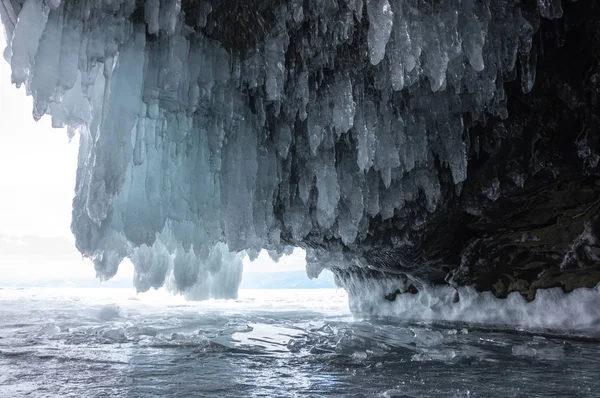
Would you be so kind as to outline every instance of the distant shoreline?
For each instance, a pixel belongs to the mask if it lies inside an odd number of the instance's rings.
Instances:
[[[242,282],[239,287],[240,290],[260,290],[293,289],[322,289],[337,288],[333,279],[333,274],[326,271],[321,274],[319,278],[315,279],[309,279],[306,275],[305,271],[291,271],[289,272],[257,273],[244,273]],[[0,288],[16,289],[23,288],[113,288],[134,289],[133,283],[131,279],[119,279],[102,282],[96,279],[89,279],[77,279],[63,280],[59,279],[51,280],[29,281],[16,281],[0,282]]]

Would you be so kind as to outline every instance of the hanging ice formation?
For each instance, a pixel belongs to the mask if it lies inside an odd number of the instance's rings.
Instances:
[[[110,279],[126,256],[135,264],[135,282],[139,291],[161,286],[170,274],[178,291],[187,291],[214,279],[231,286],[219,295],[234,295],[240,276],[239,252],[267,249],[275,259],[291,244],[308,249],[308,274],[317,275],[322,267],[345,269],[378,265],[364,255],[380,242],[409,251],[421,238],[418,231],[433,218],[444,200],[441,170],[448,175],[458,197],[467,173],[470,140],[467,127],[490,117],[507,118],[505,82],[520,78],[523,93],[531,92],[536,74],[536,56],[531,41],[542,17],[549,19],[562,17],[561,0],[538,0],[538,7],[524,7],[519,0],[465,0],[443,1],[391,0],[291,0],[287,1],[149,0],[2,0],[2,20],[11,40],[4,54],[12,69],[12,83],[25,86],[34,99],[33,118],[49,114],[55,127],[67,126],[69,134],[80,134],[80,149],[72,227],[80,253],[93,259],[99,276]],[[501,193],[497,178],[484,193],[493,200]],[[389,224],[394,232],[376,239],[382,225]]]

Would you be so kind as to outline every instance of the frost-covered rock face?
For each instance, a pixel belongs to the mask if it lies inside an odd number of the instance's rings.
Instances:
[[[275,259],[292,245],[308,248],[308,276],[316,276],[324,266],[334,270],[345,287],[358,278],[390,278],[405,286],[406,276],[435,283],[472,284],[501,296],[515,290],[534,295],[536,287],[584,285],[599,280],[600,246],[593,216],[598,213],[598,136],[594,112],[600,75],[593,67],[598,48],[598,7],[551,0],[526,1],[314,0],[267,1],[95,0],[2,0],[1,17],[12,41],[5,52],[15,85],[25,84],[34,99],[34,119],[50,113],[53,125],[80,134],[80,153],[72,226],[80,252],[94,259],[99,276],[109,279],[126,256],[136,265],[136,286],[141,290],[162,285],[170,274],[176,290],[197,292],[212,281],[223,287],[217,295],[235,294],[241,270],[239,252],[267,249]]]

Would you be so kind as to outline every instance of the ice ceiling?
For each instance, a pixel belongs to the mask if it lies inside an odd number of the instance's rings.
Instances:
[[[362,260],[358,248],[373,232],[372,223],[401,218],[405,232],[391,237],[396,245],[411,245],[411,232],[419,229],[438,208],[442,199],[439,168],[447,170],[457,193],[467,177],[469,142],[466,127],[491,115],[507,118],[505,82],[519,78],[523,93],[531,91],[536,73],[536,54],[530,48],[541,17],[549,19],[562,17],[561,0],[537,0],[537,6],[523,7],[519,1],[317,0],[264,1],[98,0],[3,0],[2,19],[11,41],[4,54],[12,69],[12,83],[25,86],[34,99],[33,118],[51,115],[53,125],[81,135],[72,227],[80,253],[93,259],[99,276],[110,279],[126,256],[135,264],[135,282],[139,291],[161,286],[169,278],[178,291],[208,290],[217,296],[234,296],[241,274],[240,251],[267,249],[275,259],[295,244],[308,249],[309,275],[318,275],[320,267]],[[499,196],[499,181],[493,179],[483,193],[493,201]]]

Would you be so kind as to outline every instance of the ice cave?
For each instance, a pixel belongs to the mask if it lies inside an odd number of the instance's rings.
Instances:
[[[460,300],[460,289],[466,287],[504,298],[515,292],[532,301],[540,288],[560,287],[566,292],[600,282],[600,127],[598,95],[600,91],[600,3],[594,1],[514,0],[1,0],[0,14],[9,44],[3,54],[12,71],[12,84],[25,87],[33,99],[32,118],[51,117],[53,126],[81,136],[72,228],[80,254],[93,259],[99,278],[111,278],[126,257],[135,265],[135,286],[140,292],[170,283],[178,293],[235,297],[241,276],[241,256],[267,250],[273,260],[299,246],[307,251],[307,275],[316,278],[324,268],[333,271],[337,283],[348,291],[357,311],[375,311],[378,303],[434,286],[448,292],[450,302]],[[366,291],[375,292],[369,300],[356,299]]]

